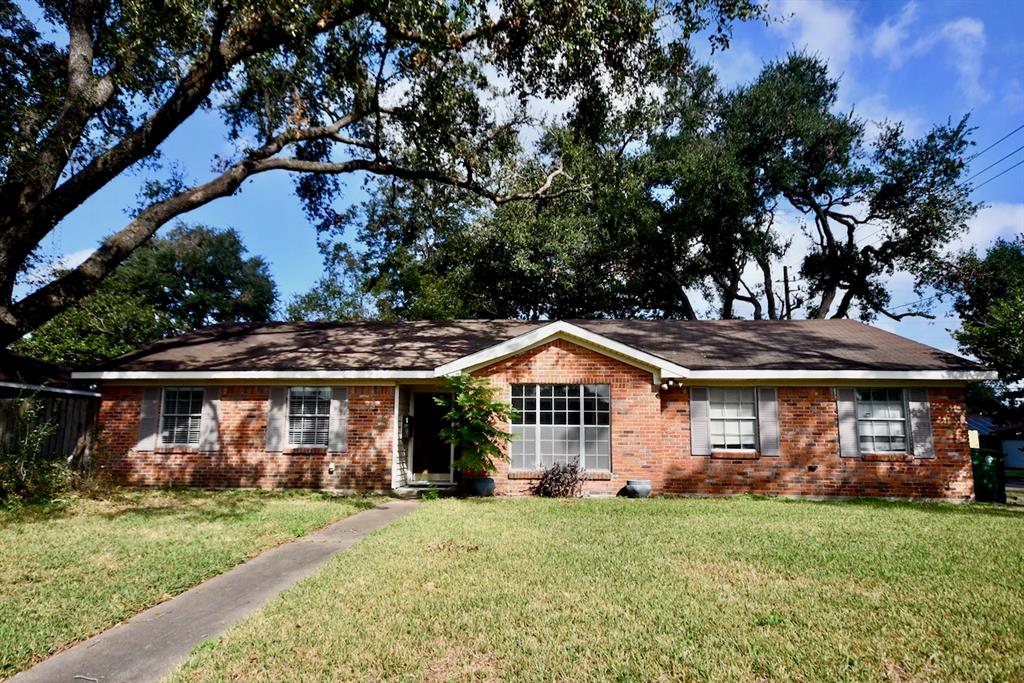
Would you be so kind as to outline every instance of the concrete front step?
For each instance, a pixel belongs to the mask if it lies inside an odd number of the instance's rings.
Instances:
[[[409,499],[421,498],[427,491],[437,492],[437,494],[443,497],[454,496],[457,491],[457,484],[441,483],[443,484],[423,484],[402,486],[393,490],[393,495],[400,498]]]

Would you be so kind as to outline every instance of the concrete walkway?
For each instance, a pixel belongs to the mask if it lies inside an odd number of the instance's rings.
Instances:
[[[352,546],[368,534],[413,511],[419,503],[413,500],[395,500],[356,514],[300,539],[272,549],[224,573],[44,661],[11,679],[19,683],[39,682],[109,683],[158,681],[180,663],[199,642],[217,637],[239,620],[258,609],[282,591],[319,568],[333,555]]]

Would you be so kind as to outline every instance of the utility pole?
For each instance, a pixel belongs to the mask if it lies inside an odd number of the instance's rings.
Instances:
[[[783,268],[784,292],[784,318],[791,321],[790,285],[789,284],[788,266],[784,265]]]

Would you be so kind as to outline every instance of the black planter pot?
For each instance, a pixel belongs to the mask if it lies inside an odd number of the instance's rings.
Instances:
[[[494,495],[495,489],[495,480],[490,477],[474,477],[472,478],[466,478],[463,482],[464,491],[466,496],[483,497],[489,497]]]
[[[623,490],[624,495],[631,498],[645,498],[650,495],[652,488],[650,480],[628,480]]]

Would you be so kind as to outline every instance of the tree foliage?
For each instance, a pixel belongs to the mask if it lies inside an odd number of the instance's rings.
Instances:
[[[565,180],[556,159],[547,159],[545,181],[531,187],[505,162],[518,153],[518,136],[530,98],[565,99],[597,111],[622,93],[642,92],[654,74],[671,67],[691,34],[707,29],[715,46],[726,45],[733,21],[764,16],[764,8],[751,0],[594,0],[587,2],[500,0],[496,2],[366,2],[355,0],[184,0],[172,3],[128,2],[124,0],[37,0],[34,10],[45,19],[34,23],[14,0],[0,0],[0,166],[0,343],[6,344],[38,327],[86,295],[166,223],[217,198],[234,194],[248,178],[278,169],[296,173],[296,189],[311,219],[324,227],[337,220],[334,204],[343,177],[358,173],[449,185],[499,203],[560,194]],[[127,224],[115,230],[85,262],[15,301],[15,283],[32,268],[41,241],[84,202],[129,170],[148,173],[143,204]],[[160,145],[204,107],[219,112],[234,150],[213,160],[213,174],[197,182],[161,166]]]
[[[136,349],[159,339],[179,334],[207,325],[224,322],[262,322],[271,319],[276,301],[276,289],[263,258],[248,256],[237,232],[206,227],[178,225],[164,237],[154,239],[140,249],[93,293],[18,342],[14,347],[23,353],[71,367],[83,367]]]
[[[365,290],[364,283],[366,275],[364,265],[348,244],[341,242],[330,246],[324,258],[324,273],[309,291],[292,297],[285,309],[285,319],[292,321],[362,320],[379,317],[379,313],[375,307],[373,297]]]
[[[494,459],[507,459],[507,444],[513,435],[501,427],[515,417],[516,412],[511,404],[496,397],[496,388],[485,378],[462,373],[445,378],[445,385],[450,394],[434,397],[437,404],[446,409],[444,419],[448,425],[439,432],[442,440],[454,446],[458,455],[453,465],[456,470],[474,473],[486,473],[495,471]]]
[[[550,129],[541,143],[542,154],[560,159],[581,190],[528,203],[491,207],[459,189],[378,182],[367,204],[324,232],[336,232],[329,244],[354,239],[365,246],[368,271],[362,290],[374,296],[381,315],[412,318],[479,317],[567,318],[592,316],[694,318],[703,313],[721,317],[858,317],[929,315],[923,307],[892,308],[887,282],[895,272],[910,273],[919,287],[927,286],[930,272],[945,259],[944,249],[977,210],[963,177],[969,130],[966,120],[938,125],[919,139],[908,139],[898,124],[882,124],[874,138],[867,137],[868,123],[851,112],[836,111],[838,84],[819,58],[797,53],[766,65],[753,83],[723,92],[708,69],[685,57],[661,77],[664,95],[573,114],[564,126]],[[800,218],[809,249],[795,256],[790,249],[798,234],[780,224],[794,216]],[[515,173],[539,183],[545,176],[543,164],[515,159]],[[787,309],[782,297],[782,264],[792,264],[794,294]],[[709,311],[691,298],[709,302]]]
[[[952,297],[954,309],[961,321],[961,328],[952,334],[963,352],[974,356],[1000,374],[1000,384],[993,388],[994,394],[1013,403],[1024,394],[1017,385],[1024,380],[1024,236],[1019,235],[1012,240],[997,239],[983,256],[974,249],[965,251],[933,272],[933,284],[941,293]]]
[[[155,239],[134,254],[125,268],[118,275],[127,289],[169,316],[177,334],[221,322],[264,322],[272,318],[277,298],[277,292],[266,261],[261,256],[249,256],[238,232],[234,229],[217,229],[201,225],[189,226],[181,224],[173,228],[163,237]]]

